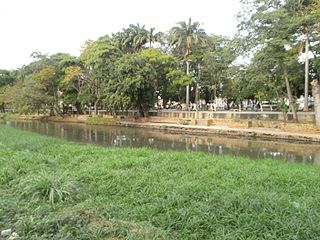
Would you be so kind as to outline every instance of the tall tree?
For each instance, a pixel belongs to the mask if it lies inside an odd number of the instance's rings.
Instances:
[[[298,0],[300,1],[292,0],[287,0],[284,4],[284,8],[289,12],[292,17],[292,24],[296,24],[296,35],[298,35],[300,39],[301,45],[304,46],[304,51],[305,55],[304,59],[305,65],[305,72],[304,95],[304,111],[308,111],[309,82],[309,77],[310,73],[309,68],[309,48],[310,44],[312,45],[316,45],[319,39],[317,36],[315,39],[315,35],[318,35],[317,27],[319,26],[320,11],[319,2],[318,0]]]
[[[169,45],[174,46],[174,51],[178,56],[182,57],[187,66],[186,71],[188,75],[190,71],[189,67],[189,56],[191,55],[194,48],[196,44],[200,43],[205,41],[205,37],[206,35],[204,30],[200,26],[200,22],[192,22],[191,18],[189,18],[188,22],[180,22],[174,27],[170,30],[169,35]],[[190,103],[189,94],[189,84],[186,88],[186,105],[188,109]]]
[[[203,57],[203,61],[202,86],[208,93],[210,100],[216,99],[217,94],[223,94],[223,88],[227,86],[231,76],[230,72],[231,68],[231,65],[237,57],[237,53],[236,48],[237,48],[236,41],[223,36],[218,36],[214,35],[208,37],[207,46],[204,52]]]
[[[154,106],[155,100],[155,84],[156,72],[148,60],[148,59],[141,55],[141,53],[137,53],[135,54],[125,55],[117,61],[115,70],[116,76],[112,81],[109,81],[108,92],[105,99],[107,106],[111,109],[119,109],[126,110],[130,108],[138,109],[140,116],[144,117],[148,115],[149,109]]]
[[[163,43],[163,39],[164,35],[162,32],[159,32],[155,33],[155,28],[152,28],[148,31],[147,40],[149,43],[149,48],[151,48],[154,43],[157,42],[161,44]]]
[[[292,54],[298,55],[297,53],[293,53],[291,50],[297,42],[296,29],[296,23],[292,21],[292,16],[285,6],[286,1],[282,1],[266,0],[262,1],[258,0],[241,0],[242,3],[245,7],[240,16],[241,25],[240,23],[240,31],[244,34],[247,41],[249,49],[252,51],[259,49],[265,49],[265,53],[269,57],[275,59],[277,63],[275,66],[278,66],[282,71],[283,78],[285,82],[289,101],[290,108],[293,114],[293,119],[298,122],[298,115],[295,106],[295,102],[291,87],[288,71],[288,59],[291,59]]]
[[[107,36],[99,38],[96,42],[89,42],[83,50],[80,57],[81,60],[84,64],[88,73],[88,76],[83,84],[83,91],[81,91],[81,97],[90,103],[94,103],[95,112],[97,115],[98,106],[101,102],[106,96],[106,92],[105,90],[109,80],[113,77],[115,70],[115,64],[116,60],[122,56],[122,53],[113,39]]]
[[[0,68],[0,112],[5,112],[5,107],[7,102],[5,94],[6,90],[7,87],[11,86],[15,83],[16,79],[16,74],[14,71],[2,70]]]
[[[184,85],[184,87],[192,82],[192,79],[188,78],[185,73],[179,70],[179,62],[177,58],[173,55],[167,54],[162,53],[158,50],[152,48],[141,51],[140,55],[149,61],[147,62],[151,64],[155,71],[155,85],[156,97],[160,97],[163,102],[163,106],[166,106],[167,102],[171,99],[177,99],[177,94],[181,94],[179,90],[177,92],[177,82],[179,86]],[[176,89],[176,91],[173,90]]]
[[[56,76],[56,71],[55,66],[49,65],[38,72],[37,72],[30,77],[31,82],[27,82],[26,85],[30,87],[26,89],[27,95],[38,101],[43,105],[48,106],[50,111],[50,115],[54,115],[54,113],[60,113],[59,106],[58,78],[57,80]]]
[[[16,77],[17,85],[10,87],[4,92],[8,103],[12,105],[16,111],[23,113],[32,113],[41,111],[45,112],[49,109],[50,114],[60,113],[60,98],[59,83],[65,74],[64,69],[69,66],[73,65],[75,61],[75,57],[70,56],[69,54],[59,53],[51,55],[43,54],[37,52],[32,54],[34,61],[27,65],[22,67],[17,73]]]
[[[113,34],[113,38],[118,42],[118,47],[125,53],[135,53],[141,50],[148,41],[150,41],[150,35],[148,31],[149,30],[146,30],[144,25],[142,26],[141,27],[139,23],[136,24],[138,25],[130,24],[128,28],[125,28],[121,31],[115,34]]]
[[[87,71],[85,70],[81,64],[79,64],[72,66],[68,66],[65,70],[64,78],[61,80],[59,86],[62,92],[62,97],[64,105],[65,104],[70,104],[76,108],[78,114],[81,114],[83,111],[82,107],[81,92],[82,91],[86,81],[87,81],[88,75]]]

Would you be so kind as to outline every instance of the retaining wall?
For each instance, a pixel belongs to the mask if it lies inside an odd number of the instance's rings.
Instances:
[[[214,118],[225,119],[242,119],[244,120],[249,119],[272,120],[284,120],[284,114],[281,112],[249,112],[243,111],[245,112],[231,111],[219,111],[215,112],[209,111],[198,111],[200,112],[192,111],[180,111],[164,110],[159,111],[150,111],[150,116],[155,116],[168,118],[191,119],[210,119]],[[315,112],[298,112],[299,121],[306,122],[315,122]],[[293,119],[292,113],[287,113],[288,121]]]

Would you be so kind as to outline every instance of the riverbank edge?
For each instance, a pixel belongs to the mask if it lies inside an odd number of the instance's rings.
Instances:
[[[155,130],[166,131],[177,134],[190,134],[204,136],[213,135],[217,135],[233,137],[241,137],[253,139],[287,141],[301,143],[320,143],[320,135],[316,134],[288,132],[279,129],[263,128],[241,128],[243,127],[236,128],[225,126],[202,126],[178,124],[170,122],[153,122],[146,119],[143,121],[134,118],[130,119],[121,119],[109,117],[100,117],[83,115],[75,116],[49,116],[27,115],[9,115],[9,117],[1,117],[5,120],[38,120],[50,122],[75,123],[80,123],[90,125],[115,126],[121,126],[135,128],[142,128]]]
[[[284,132],[280,131],[278,132],[270,130],[253,129],[231,128],[221,127],[217,126],[211,127],[197,126],[193,126],[173,124],[144,123],[126,122],[121,122],[120,126],[140,128],[144,128],[158,130],[162,130],[175,133],[199,135],[217,135],[235,137],[256,138],[264,140],[279,140],[296,142],[320,143],[320,136],[313,134],[303,134]]]

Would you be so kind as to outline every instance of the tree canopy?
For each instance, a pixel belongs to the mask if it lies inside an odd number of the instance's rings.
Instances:
[[[23,113],[45,112],[56,115],[71,109],[80,113],[93,109],[97,113],[100,108],[114,113],[119,110],[124,111],[131,109],[137,110],[141,116],[147,116],[150,109],[161,104],[163,108],[171,101],[188,102],[190,94],[198,106],[198,99],[204,99],[207,103],[223,97],[236,102],[246,98],[258,101],[276,101],[281,107],[288,98],[290,110],[297,121],[297,113],[296,99],[303,95],[308,96],[312,92],[308,88],[311,79],[319,79],[320,67],[320,36],[319,32],[320,6],[319,0],[240,0],[243,7],[238,16],[238,34],[233,38],[217,35],[208,35],[202,28],[200,23],[190,19],[179,22],[165,34],[153,28],[147,29],[145,25],[133,24],[110,36],[106,35],[94,41],[89,40],[84,44],[79,58],[62,52],[51,55],[35,52],[31,55],[35,61],[14,71],[0,70],[0,110],[4,112],[7,107]]]

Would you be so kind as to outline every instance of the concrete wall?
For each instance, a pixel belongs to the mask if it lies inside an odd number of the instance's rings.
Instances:
[[[249,119],[272,120],[284,120],[284,116],[282,112],[249,112],[227,111],[219,111],[215,112],[211,111],[198,111],[200,112],[192,111],[182,111],[164,110],[159,111],[150,111],[150,116],[155,116],[168,118],[191,119],[210,119],[214,118],[225,119]],[[298,112],[299,121],[304,122],[315,122],[315,112]],[[292,114],[288,113],[288,120],[292,120],[293,118]]]

